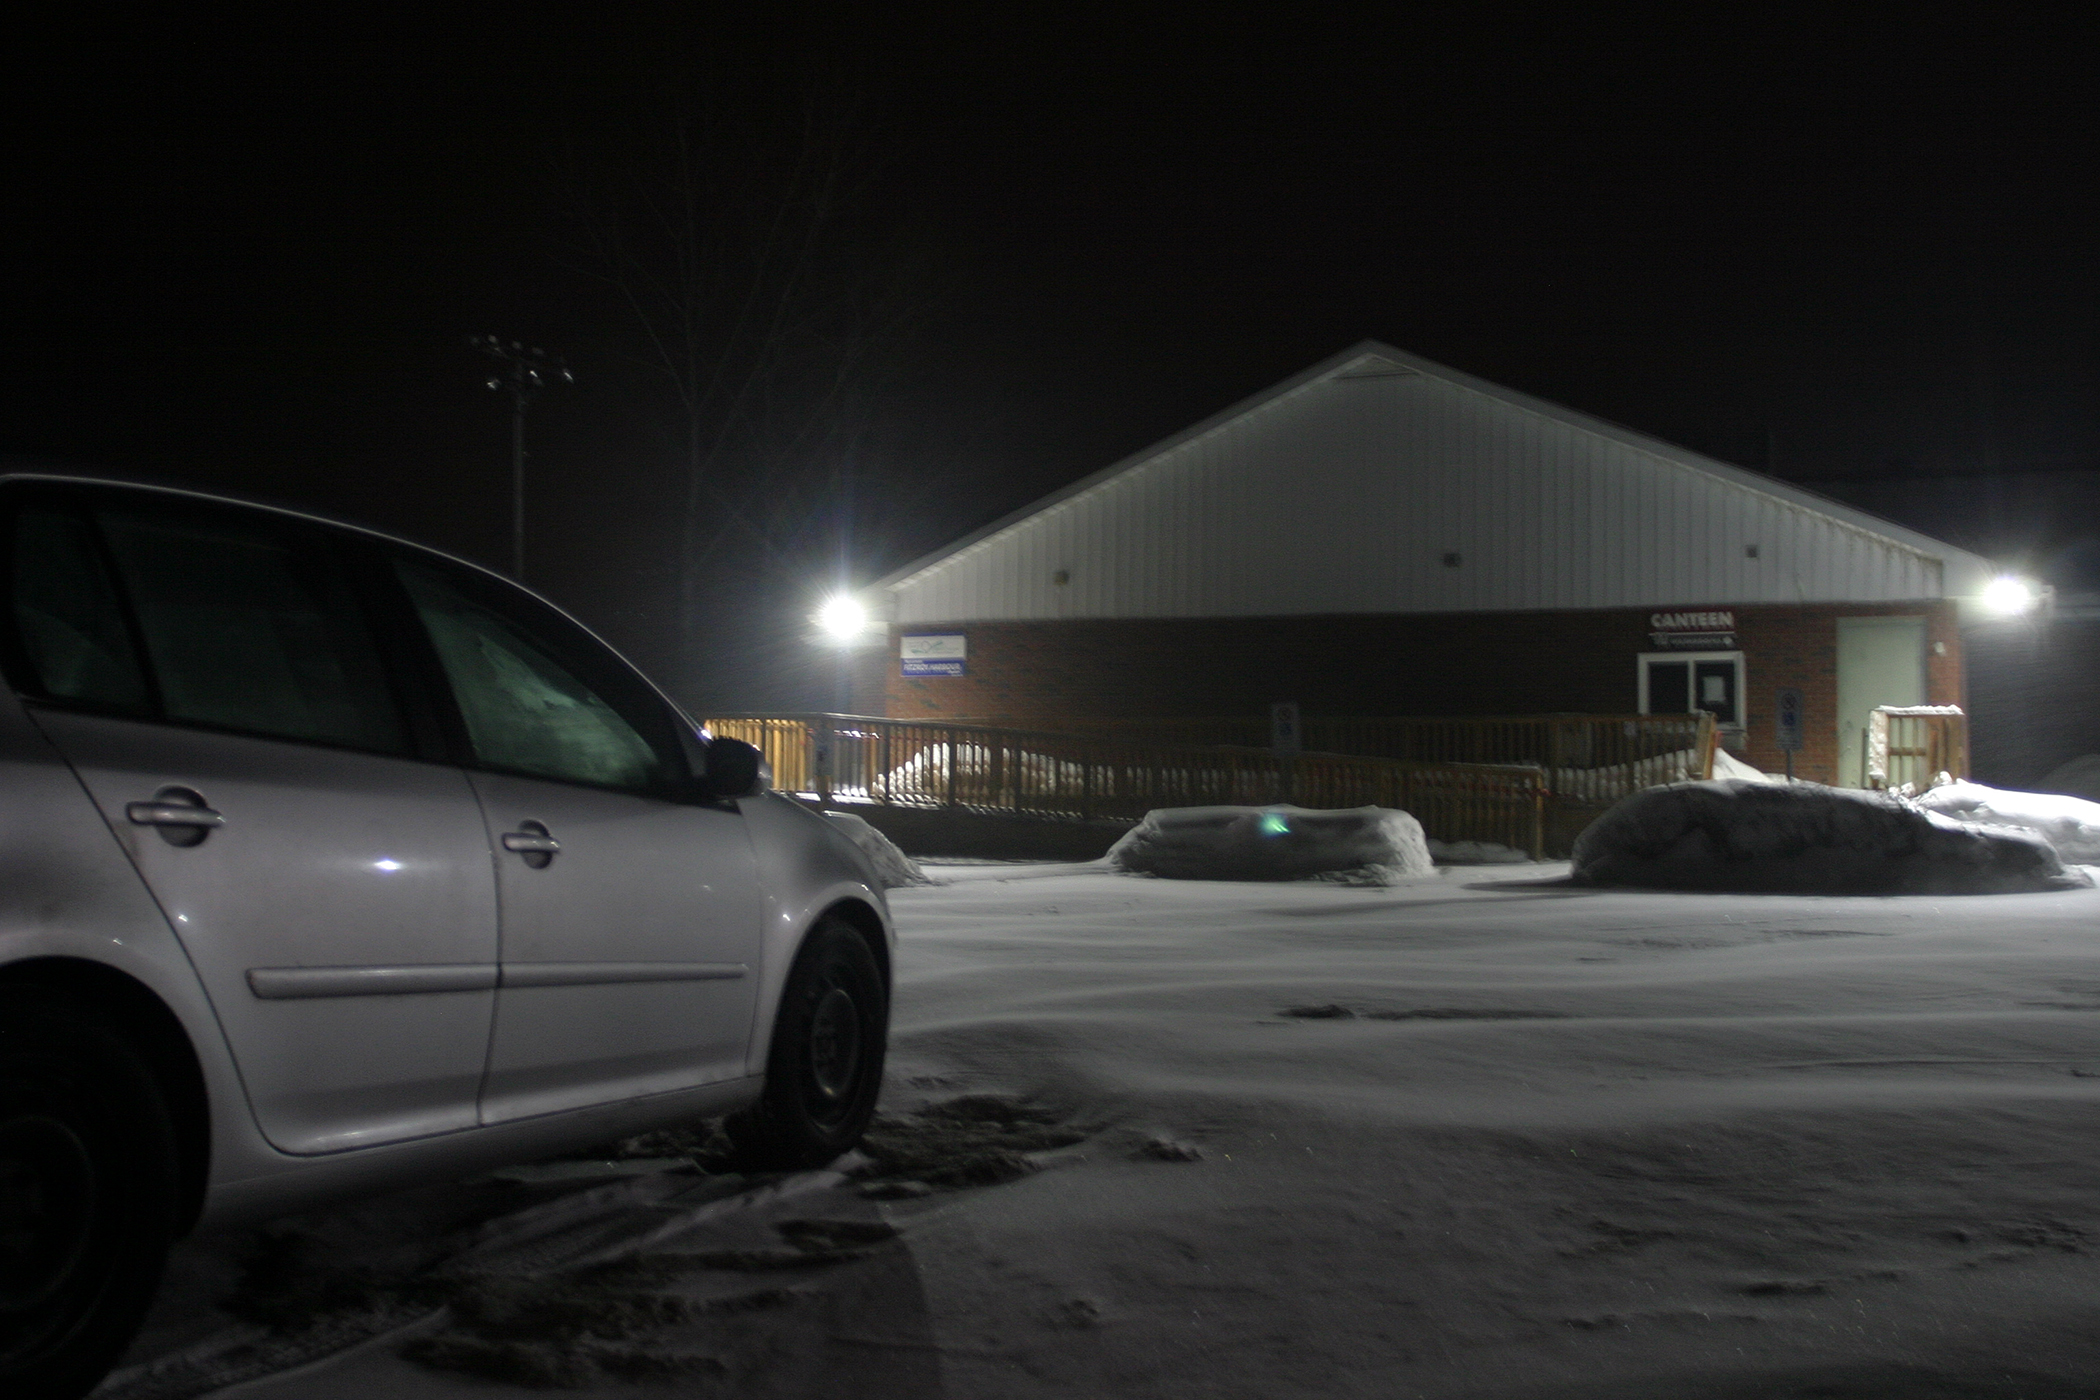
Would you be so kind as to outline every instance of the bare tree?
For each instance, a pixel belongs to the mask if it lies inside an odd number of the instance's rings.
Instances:
[[[805,589],[820,570],[840,571],[863,494],[857,490],[880,392],[912,317],[910,235],[878,198],[884,160],[860,99],[837,86],[811,77],[785,100],[745,84],[711,84],[665,99],[658,128],[613,159],[582,161],[575,264],[610,291],[632,329],[627,357],[656,380],[677,430],[677,626],[688,687],[703,651],[707,621],[724,595],[759,581],[775,594]]]

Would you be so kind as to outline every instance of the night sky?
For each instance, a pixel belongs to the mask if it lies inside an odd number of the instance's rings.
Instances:
[[[547,393],[530,413],[530,579],[698,702],[756,707],[812,701],[801,617],[838,577],[861,582],[1366,337],[1827,492],[2076,588],[2100,588],[2100,215],[2090,47],[2007,10],[1981,30],[1971,7],[1917,6],[1900,27],[1689,29],[1629,13],[1556,30],[1512,14],[1456,29],[1397,10],[1385,27],[1155,31],[1095,22],[1000,32],[849,35],[833,27],[736,29],[703,10],[555,32],[518,21],[381,38],[171,33],[24,50],[10,84],[2,454],[238,491],[363,519],[499,566],[507,559],[508,416],[465,337],[495,331],[564,353],[578,381]],[[591,239],[661,170],[680,119],[701,133],[694,169],[719,171],[708,227],[736,229],[725,285],[734,285],[814,132],[837,180],[796,301],[794,367],[761,383],[767,428],[724,454],[701,588],[705,646],[678,642],[682,419]]]

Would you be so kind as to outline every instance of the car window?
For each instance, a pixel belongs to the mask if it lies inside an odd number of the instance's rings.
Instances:
[[[338,552],[319,534],[226,516],[113,508],[96,512],[123,586],[131,601],[167,719],[395,754],[407,751],[407,729],[372,634]]]
[[[40,695],[137,713],[148,708],[149,693],[119,601],[85,520],[55,509],[27,508],[15,516],[11,556],[11,611],[23,653],[33,673],[32,684]]]
[[[438,569],[412,560],[396,560],[395,568],[434,647],[457,702],[476,760],[486,766],[523,774],[610,787],[645,790],[661,786],[668,768],[642,731],[549,644],[514,618],[468,595]]]

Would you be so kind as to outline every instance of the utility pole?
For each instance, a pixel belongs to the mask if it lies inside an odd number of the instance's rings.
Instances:
[[[572,383],[573,376],[560,356],[491,334],[467,337],[469,346],[500,361],[504,368],[484,381],[489,390],[509,390],[512,396],[512,576],[522,583],[525,578],[525,464],[524,425],[527,406],[540,390],[553,382]]]

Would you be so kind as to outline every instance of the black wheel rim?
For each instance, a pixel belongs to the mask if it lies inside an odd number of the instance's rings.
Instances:
[[[859,1011],[851,994],[843,987],[835,985],[826,988],[811,1016],[809,1044],[810,1083],[816,1108],[834,1113],[841,1105],[851,1103],[861,1061],[861,1032]]]
[[[96,1172],[88,1148],[65,1121],[40,1113],[22,1113],[0,1122],[0,1313],[21,1313],[47,1301],[63,1290],[79,1269],[94,1233]]]

